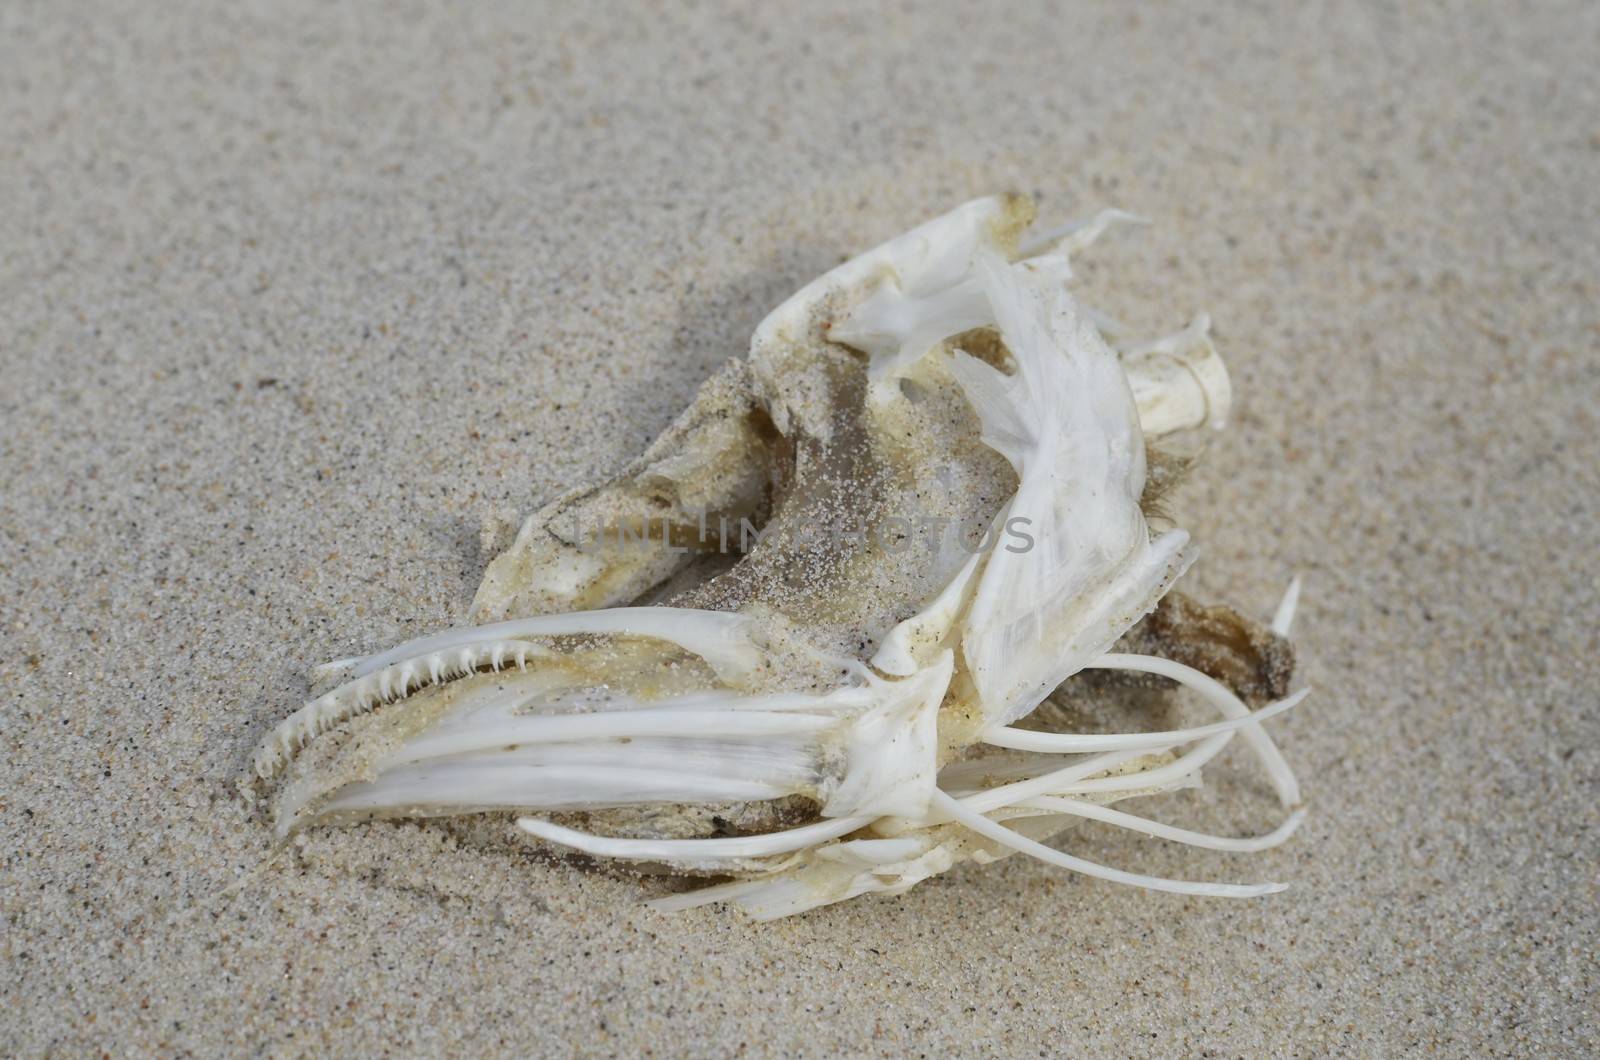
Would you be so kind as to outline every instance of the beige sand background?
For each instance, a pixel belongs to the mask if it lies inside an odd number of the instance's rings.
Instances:
[[[495,1052],[831,1054],[1594,1052],[1600,771],[1597,400],[1600,396],[1600,5],[1580,4],[1134,10],[1123,5],[762,9],[277,4],[253,6],[9,3],[0,8],[0,738],[1,1053]],[[1020,858],[765,927],[718,909],[668,918],[640,907],[649,887],[470,830],[388,824],[314,834],[279,860],[234,790],[256,738],[304,697],[308,666],[437,628],[459,616],[483,568],[479,528],[634,456],[782,296],[835,261],[968,197],[1007,187],[1035,193],[1047,218],[1118,204],[1160,222],[1107,240],[1084,274],[1101,305],[1154,334],[1209,308],[1235,376],[1240,412],[1175,506],[1206,549],[1190,588],[1267,615],[1292,571],[1308,578],[1299,643],[1315,702],[1275,725],[1315,812],[1294,842],[1267,856],[1229,859],[1087,826],[1069,844],[1083,856],[1156,873],[1292,881],[1287,894],[1247,904],[1150,894],[1076,878]],[[1266,787],[1234,753],[1199,791],[1153,809],[1196,827],[1260,829],[1275,819]]]

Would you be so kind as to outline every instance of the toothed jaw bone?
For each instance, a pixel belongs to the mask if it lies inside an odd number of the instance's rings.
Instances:
[[[264,780],[277,774],[287,763],[290,757],[310,740],[349,719],[404,698],[420,690],[483,671],[497,672],[511,665],[524,671],[529,658],[543,654],[543,647],[526,641],[501,640],[437,651],[385,667],[356,680],[344,684],[316,698],[280,725],[259,748],[253,762],[256,775]]]
[[[277,803],[280,831],[354,813],[440,813],[495,809],[596,810],[625,805],[757,801],[804,794],[837,818],[922,812],[931,796],[936,765],[935,718],[954,664],[948,650],[937,665],[904,679],[883,679],[852,659],[829,657],[802,644],[784,647],[782,631],[732,613],[660,608],[560,616],[455,633],[414,643],[433,650],[386,663],[382,657],[353,664],[360,676],[309,704],[281,726],[257,754],[257,775],[275,776],[315,734],[346,724],[355,726],[354,747],[329,746],[338,764],[322,763],[287,784]],[[826,692],[764,691],[778,670],[789,677],[810,667],[809,685],[832,684]],[[487,631],[585,638],[565,647],[482,635]]]
[[[378,655],[331,664],[323,671],[349,670],[354,678],[313,700],[276,727],[258,749],[253,763],[258,778],[273,778],[304,743],[346,720],[425,688],[482,671],[497,672],[512,664],[524,671],[529,660],[548,653],[543,644],[526,638],[606,634],[652,637],[679,645],[699,655],[722,674],[742,674],[759,661],[758,633],[749,619],[735,614],[710,615],[685,624],[674,614],[653,608],[617,608],[583,614],[538,617],[449,631],[417,639]]]
[[[955,389],[970,407],[983,447],[1005,459],[1015,477],[994,521],[1023,520],[1037,546],[1022,552],[992,549],[961,564],[898,625],[873,632],[871,657],[837,657],[759,599],[728,612],[674,607],[616,607],[514,620],[422,638],[380,655],[340,663],[350,679],[289,717],[260,747],[256,775],[275,777],[317,735],[346,726],[352,746],[304,768],[279,797],[280,828],[351,814],[586,810],[809,798],[819,808],[816,822],[744,836],[599,835],[528,815],[518,821],[530,835],[589,854],[747,877],[661,904],[668,909],[725,899],[764,919],[871,892],[894,893],[964,860],[985,861],[1017,851],[1096,877],[1181,893],[1247,897],[1279,888],[1158,879],[1092,864],[1039,842],[1083,818],[1212,849],[1261,850],[1287,839],[1303,817],[1295,778],[1259,722],[1296,705],[1303,692],[1255,713],[1217,680],[1173,660],[1116,653],[1115,643],[1156,604],[1194,559],[1186,533],[1151,534],[1140,507],[1148,439],[1223,421],[1232,393],[1203,316],[1173,336],[1116,350],[1102,338],[1101,317],[1068,295],[1072,256],[1125,216],[1113,212],[1021,244],[1032,208],[1014,196],[974,201],[820,277],[770,315],[753,337],[749,371],[780,434],[832,430],[801,367],[847,345],[866,356],[860,415],[868,439],[891,436],[910,413],[902,383]],[[1073,673],[1096,668],[1156,675],[1192,689],[1223,718],[1193,729],[1102,735],[1039,732],[1012,727]],[[1246,839],[1199,835],[1110,808],[1110,802],[1196,785],[1201,768],[1239,735],[1265,767],[1288,814],[1277,830]],[[665,690],[643,691],[607,662],[617,653],[693,673]],[[1004,361],[969,355],[959,345],[980,332],[995,336]],[[841,599],[867,590],[858,579],[835,587]],[[590,637],[578,653],[558,640]]]

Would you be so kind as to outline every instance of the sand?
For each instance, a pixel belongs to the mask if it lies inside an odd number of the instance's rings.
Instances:
[[[1600,79],[1593,61],[1600,6],[1575,4],[1134,13],[1118,3],[991,12],[946,8],[534,10],[519,4],[204,7],[10,4],[0,14],[0,666],[2,676],[0,1053],[85,1053],[1083,1054],[1594,1053],[1600,762],[1600,465],[1595,405],[1600,397]],[[1089,825],[1065,842],[1081,856],[1164,875],[1289,880],[1288,893],[1245,903],[1150,894],[1074,877],[1022,858],[954,871],[897,899],[861,900],[764,927],[721,909],[667,917],[639,905],[654,888],[470,828],[386,824],[314,833],[279,855],[234,788],[256,739],[304,698],[310,665],[441,627],[463,612],[485,564],[479,530],[629,460],[784,295],[835,261],[969,197],[1011,187],[1036,195],[1047,218],[1119,204],[1159,223],[1106,241],[1083,271],[1100,304],[1153,334],[1209,309],[1234,375],[1240,411],[1172,506],[1205,549],[1188,588],[1266,616],[1292,572],[1307,577],[1297,641],[1314,701],[1274,725],[1313,807],[1297,839],[1262,857],[1206,854]],[[1200,790],[1148,808],[1171,821],[1239,830],[1271,826],[1273,801],[1243,753],[1229,753]]]

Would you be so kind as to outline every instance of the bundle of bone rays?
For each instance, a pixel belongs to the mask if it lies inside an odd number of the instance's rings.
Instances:
[[[1188,467],[1197,433],[1221,425],[1231,392],[1204,318],[1157,342],[1118,345],[1118,328],[1073,297],[1071,260],[1124,215],[1110,210],[1085,223],[1030,236],[1030,201],[1004,195],[971,202],[836,268],[803,288],[758,326],[747,358],[729,361],[674,424],[616,479],[572,491],[535,513],[486,572],[470,624],[319,670],[327,690],[275,728],[255,756],[256,783],[275,781],[278,832],[376,817],[500,814],[545,845],[689,876],[730,878],[657,901],[668,909],[724,900],[766,920],[868,893],[897,893],[965,861],[984,863],[1018,851],[1093,877],[1184,894],[1250,897],[1282,888],[1159,878],[1103,866],[1044,842],[1084,818],[1211,850],[1258,851],[1285,841],[1303,817],[1295,779],[1261,724],[1303,698],[1288,694],[1293,587],[1270,627],[1169,591],[1195,558],[1188,535],[1155,514],[1155,497]],[[1203,834],[1112,807],[1117,803],[1197,785],[1202,767],[1237,737],[1262,765],[1287,815],[1277,829],[1247,839]]]

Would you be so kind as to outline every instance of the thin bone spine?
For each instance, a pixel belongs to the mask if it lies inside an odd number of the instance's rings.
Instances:
[[[1103,734],[1062,734],[1019,729],[1012,727],[996,727],[986,731],[983,741],[991,745],[1013,749],[1058,753],[1086,753],[1095,751],[1161,747],[1191,742],[1205,737],[1259,723],[1295,707],[1306,698],[1310,690],[1303,689],[1248,716],[1186,729],[1155,732]]]
[[[992,841],[1051,864],[1093,877],[1153,890],[1182,894],[1221,897],[1253,897],[1283,891],[1287,886],[1280,883],[1244,885],[1177,880],[1134,873],[1101,865],[1063,852],[1021,835],[971,809],[942,792],[935,792],[935,805],[968,829]]]
[[[1059,796],[1041,796],[1018,803],[1021,807],[1039,809],[1099,821],[1142,834],[1202,848],[1230,852],[1258,852],[1281,845],[1295,832],[1305,819],[1307,812],[1303,807],[1292,811],[1276,829],[1260,836],[1246,837],[1218,836],[1177,827],[1086,800]]]

